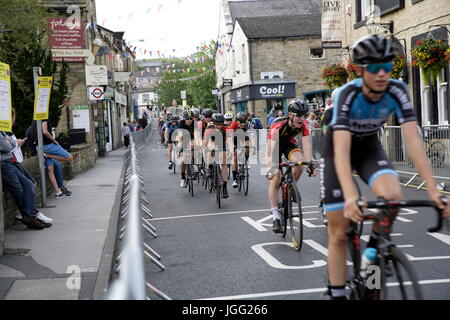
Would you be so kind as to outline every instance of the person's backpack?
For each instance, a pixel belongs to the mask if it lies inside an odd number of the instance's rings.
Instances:
[[[260,119],[256,118],[254,118],[252,122],[254,123],[255,127],[255,129],[263,129],[263,127]]]
[[[38,142],[37,139],[37,134],[35,121],[33,121],[33,123],[26,131],[25,136],[27,139],[25,144],[31,156],[35,157],[38,153],[36,147]]]

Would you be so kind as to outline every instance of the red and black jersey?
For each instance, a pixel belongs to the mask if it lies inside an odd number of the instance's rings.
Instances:
[[[302,127],[298,128],[289,126],[289,118],[285,117],[283,118],[279,118],[273,121],[270,128],[268,135],[268,140],[274,139],[278,135],[280,143],[285,143],[287,142],[292,143],[296,143],[295,138],[299,135],[306,136],[310,136],[309,130],[306,124],[307,123],[303,123]]]

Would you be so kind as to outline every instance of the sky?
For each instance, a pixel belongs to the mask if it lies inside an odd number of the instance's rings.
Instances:
[[[131,42],[132,46],[137,48],[137,59],[150,58],[158,58],[157,52],[159,49],[161,56],[164,52],[167,58],[169,55],[181,57],[194,53],[202,43],[207,43],[211,40],[217,40],[219,28],[220,0],[96,0],[97,14],[97,23],[115,32],[124,31],[127,44]],[[152,55],[148,52],[152,50]]]

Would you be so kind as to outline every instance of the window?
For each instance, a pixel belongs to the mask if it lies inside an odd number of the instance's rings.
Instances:
[[[424,0],[412,0],[412,4],[415,4],[422,1]]]
[[[370,13],[370,0],[356,0],[357,16],[357,22],[364,21]]]
[[[233,50],[232,53],[232,62],[233,72],[233,76],[236,76],[236,65],[235,54],[235,50]]]
[[[310,59],[314,60],[317,59],[325,59],[325,52],[323,48],[310,48]]]

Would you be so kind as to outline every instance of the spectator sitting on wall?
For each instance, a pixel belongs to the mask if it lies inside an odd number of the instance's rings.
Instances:
[[[12,133],[4,132],[0,132],[0,165],[3,184],[10,192],[15,201],[20,213],[16,217],[29,228],[39,230],[50,227],[52,220],[36,209],[35,198],[35,182],[26,170],[22,167],[18,161],[23,161],[23,156],[20,147],[25,144],[25,139],[17,139]]]

